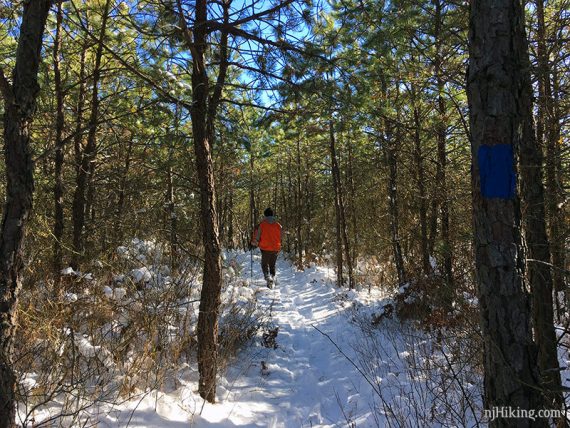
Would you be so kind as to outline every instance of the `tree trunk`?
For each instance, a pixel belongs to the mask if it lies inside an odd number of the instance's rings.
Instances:
[[[450,239],[449,212],[449,196],[447,190],[447,182],[446,178],[447,162],[446,146],[447,134],[447,111],[444,96],[444,87],[445,83],[443,75],[443,55],[441,51],[443,42],[441,34],[443,25],[442,5],[441,0],[434,0],[435,12],[435,29],[434,33],[436,48],[434,67],[437,89],[437,109],[438,113],[437,136],[437,160],[438,166],[437,171],[438,175],[436,179],[437,192],[441,197],[440,203],[441,231],[443,263],[442,270],[446,289],[444,294],[450,300],[446,303],[450,306],[452,301],[453,291],[452,248]]]
[[[358,232],[359,230],[357,221],[355,200],[356,196],[356,187],[354,179],[353,164],[353,151],[351,141],[348,141],[346,145],[348,154],[347,165],[347,178],[349,191],[348,196],[350,219],[352,230],[352,242],[351,249],[352,253],[350,257],[352,266],[358,267],[358,248],[359,236]]]
[[[6,199],[4,207],[0,240],[0,428],[11,428],[16,426],[16,373],[14,372],[12,356],[17,322],[17,307],[21,281],[20,275],[24,263],[22,254],[26,227],[32,208],[34,186],[33,179],[33,163],[30,151],[30,127],[35,108],[39,87],[37,78],[40,60],[43,34],[51,2],[47,0],[23,2],[23,12],[11,86],[0,68],[0,87],[4,100],[4,140],[6,179]]]
[[[250,225],[250,232],[251,234],[259,219],[259,214],[258,209],[256,205],[255,198],[254,173],[255,171],[254,156],[253,147],[250,147],[250,175],[249,198],[249,203]]]
[[[565,253],[564,246],[564,240],[562,236],[563,224],[563,219],[559,204],[561,199],[559,189],[558,177],[560,172],[557,167],[560,156],[558,144],[559,136],[559,128],[558,118],[555,112],[555,102],[551,82],[549,58],[546,37],[544,10],[544,0],[535,0],[537,23],[537,60],[538,64],[537,73],[538,94],[537,141],[540,148],[546,147],[546,186],[547,216],[549,229],[551,254],[551,261],[554,268],[552,272],[553,282],[553,287],[556,292],[556,304],[560,315],[558,293],[565,290],[564,276],[563,271],[565,267],[564,258]]]
[[[525,80],[523,74],[529,68],[523,58],[527,54],[524,31],[523,10],[519,1],[503,0],[473,0],[471,4],[469,43],[469,66],[467,86],[472,138],[472,178],[476,268],[481,315],[481,327],[484,340],[485,394],[485,405],[487,409],[504,406],[528,410],[544,408],[544,398],[541,393],[537,369],[537,349],[532,339],[530,308],[524,273],[525,263],[520,231],[521,224],[519,199],[516,189],[516,159],[524,133],[520,131],[529,126],[527,113],[522,107],[529,100],[519,91]],[[499,418],[490,423],[491,427],[530,427],[547,426],[546,420],[511,419]]]
[[[73,255],[71,264],[74,269],[78,269],[85,250],[84,228],[86,215],[89,215],[86,209],[87,201],[87,194],[92,177],[97,147],[96,146],[96,138],[99,109],[99,83],[101,76],[101,65],[106,29],[109,16],[110,0],[106,0],[104,7],[100,32],[96,53],[93,73],[91,109],[89,121],[89,128],[86,146],[81,155],[76,178],[76,188],[74,194],[72,209],[73,237]]]
[[[350,243],[348,236],[348,227],[346,219],[346,213],[344,197],[342,190],[341,179],[340,174],[340,170],[337,162],[337,180],[339,192],[340,211],[341,217],[341,222],[342,238],[344,246],[344,250],[346,257],[346,261],[348,273],[348,277],[349,289],[354,289],[355,285],[354,271],[353,266],[353,260],[351,256],[351,252]]]
[[[177,225],[177,221],[174,186],[172,163],[173,162],[174,148],[171,144],[169,148],[168,164],[167,171],[167,181],[166,202],[170,234],[170,247],[171,267],[175,266],[178,259]]]
[[[414,105],[413,115],[414,117],[414,157],[417,174],[417,180],[419,203],[420,231],[420,243],[422,258],[422,268],[424,275],[431,275],[431,270],[428,237],[427,210],[428,212],[425,184],[426,180],[424,166],[421,137],[420,133],[421,129],[421,122],[419,109],[416,104],[416,96],[415,89],[412,85],[412,94]]]
[[[235,249],[233,220],[234,200],[234,186],[232,185],[229,190],[228,207],[227,231],[227,240],[229,249]]]
[[[79,84],[76,109],[75,114],[74,150],[75,168],[76,175],[78,177],[81,166],[82,145],[83,135],[82,129],[83,127],[83,115],[85,106],[86,88],[86,55],[89,44],[87,38],[83,44],[80,57],[79,72]]]
[[[286,187],[285,185],[283,173],[281,167],[279,170],[279,185],[281,198],[281,204],[284,208],[290,206],[287,199],[287,195],[285,191]],[[282,237],[282,241],[284,238],[284,242],[282,244],[282,248],[285,248],[285,252],[291,253],[291,241],[289,238],[289,234],[285,233]],[[289,210],[284,210],[282,216],[285,225],[291,224],[289,222],[290,215]],[[287,167],[288,175],[290,170]]]
[[[55,144],[54,173],[55,177],[54,194],[54,224],[53,228],[54,240],[53,259],[52,263],[53,269],[54,287],[58,293],[63,265],[63,252],[62,247],[64,228],[64,209],[63,202],[64,188],[63,179],[64,145],[63,137],[64,125],[64,96],[61,77],[60,63],[61,29],[63,18],[63,12],[62,3],[60,0],[57,5],[56,24],[53,51],[54,75],[54,80],[56,103]]]
[[[384,116],[382,120],[381,140],[380,144],[384,161],[388,169],[387,191],[388,195],[388,215],[390,220],[391,240],[395,265],[399,284],[405,283],[407,279],[404,264],[399,232],[399,209],[397,184],[398,174],[397,151],[393,134],[394,128],[393,123],[389,117]],[[382,94],[382,104],[386,105],[388,102],[388,88],[385,75],[381,74],[380,79]]]
[[[521,193],[524,206],[524,229],[528,252],[528,279],[532,294],[532,305],[535,337],[539,348],[538,357],[538,364],[544,389],[551,392],[547,395],[549,407],[562,408],[563,398],[560,392],[561,384],[557,351],[557,340],[554,327],[554,320],[552,290],[552,277],[549,264],[550,258],[549,243],[546,232],[543,182],[542,178],[542,153],[535,140],[532,124],[530,80],[528,80],[528,89],[527,98],[522,101],[528,102],[528,117],[525,122],[527,126],[522,129],[523,135],[520,142],[520,161]]]
[[[202,220],[202,235],[205,254],[204,261],[203,282],[200,301],[197,332],[198,342],[199,393],[203,399],[215,403],[216,381],[218,358],[218,320],[221,301],[220,297],[222,281],[221,274],[221,253],[219,235],[219,225],[217,221],[215,183],[212,156],[212,147],[215,135],[214,126],[216,114],[227,72],[227,54],[228,32],[222,31],[219,44],[221,62],[216,83],[211,96],[209,96],[210,84],[206,68],[207,30],[207,0],[197,0],[195,7],[195,19],[192,31],[185,31],[186,39],[192,55],[192,105],[191,114],[194,146],[201,199],[200,209]],[[223,2],[224,23],[227,25],[229,21],[229,3]],[[183,13],[180,2],[178,2],[178,10],[182,19]],[[182,23],[187,30],[185,19]]]
[[[389,214],[391,230],[391,235],[394,258],[399,284],[406,283],[406,276],[399,233],[399,209],[398,204],[397,181],[398,172],[397,167],[397,158],[396,149],[392,140],[391,130],[387,129],[384,152],[389,171],[388,184],[389,206]]]
[[[207,99],[209,83],[205,68],[205,35],[199,23],[204,23],[206,16],[206,0],[199,0],[196,6],[195,48],[197,52],[193,56],[193,71],[192,75],[193,97],[193,107],[191,112],[194,146],[201,198],[200,209],[202,221],[202,236],[205,254],[204,259],[203,281],[200,301],[198,325],[198,364],[200,377],[199,390],[201,397],[210,402],[215,402],[216,377],[217,371],[218,325],[221,285],[221,254],[217,219],[213,164],[211,154],[212,135],[207,132],[206,119]]]
[[[127,151],[125,157],[125,162],[123,170],[121,173],[120,185],[118,191],[118,197],[116,213],[115,234],[116,243],[122,242],[124,235],[124,220],[125,194],[127,186],[129,171],[130,171],[131,157],[133,145],[133,139],[131,138],[128,143]]]
[[[333,122],[330,121],[329,126],[330,138],[329,145],[331,160],[332,181],[334,194],[335,219],[336,233],[336,260],[337,282],[337,287],[343,287],[344,283],[343,262],[342,233],[342,220],[340,200],[341,196],[341,189],[339,189],[338,172],[338,167],[336,158],[335,143],[335,136]]]
[[[311,191],[311,187],[309,169],[308,164],[305,175],[305,194],[304,198],[306,202],[304,208],[304,218],[307,225],[306,230],[306,235],[304,240],[305,244],[305,253],[307,257],[311,254],[312,244],[312,239],[311,226],[313,223],[312,219],[313,217],[314,195],[315,194]]]
[[[330,151],[332,171],[333,185],[335,200],[336,223],[337,237],[337,282],[339,287],[344,284],[343,271],[343,260],[346,260],[348,275],[349,288],[353,289],[355,285],[354,280],[354,276],[348,236],[345,212],[344,200],[341,183],[340,169],[338,163],[336,152],[336,145],[334,128],[332,120],[329,124],[330,138]]]
[[[523,44],[524,51],[519,52],[516,59],[525,71],[518,74],[518,85],[521,121],[520,134],[520,164],[521,192],[524,216],[524,229],[528,253],[528,278],[532,294],[532,305],[535,337],[538,345],[538,363],[543,387],[547,392],[547,406],[561,409],[564,403],[561,391],[561,383],[557,351],[557,340],[554,327],[553,298],[553,283],[550,265],[550,246],[546,231],[546,219],[544,199],[543,170],[543,153],[537,142],[533,127],[532,104],[532,89],[529,71],[530,65],[526,40],[523,33],[523,40],[518,43]]]
[[[297,267],[302,270],[303,264],[303,246],[304,248],[302,237],[303,213],[303,194],[302,187],[301,164],[302,157],[301,156],[301,148],[300,137],[298,137],[296,143],[296,177],[295,200],[295,207],[296,211],[295,219],[295,223],[297,259]]]

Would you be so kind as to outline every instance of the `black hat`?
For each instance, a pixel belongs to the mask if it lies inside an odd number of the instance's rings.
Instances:
[[[269,217],[273,216],[274,214],[273,210],[270,208],[266,208],[264,211],[264,216]]]

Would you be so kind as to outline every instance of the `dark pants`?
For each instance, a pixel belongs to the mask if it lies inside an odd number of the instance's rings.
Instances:
[[[266,279],[268,275],[275,276],[275,268],[278,252],[274,251],[267,251],[261,250],[262,257],[261,262],[263,274]]]

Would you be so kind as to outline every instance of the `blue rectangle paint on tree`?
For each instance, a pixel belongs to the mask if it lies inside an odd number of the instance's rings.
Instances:
[[[514,170],[514,158],[512,145],[508,144],[498,144],[493,146],[483,145],[479,147],[478,154],[478,158],[480,182],[480,188],[482,196],[486,198],[495,198],[510,199],[514,197],[516,193],[516,174]]]

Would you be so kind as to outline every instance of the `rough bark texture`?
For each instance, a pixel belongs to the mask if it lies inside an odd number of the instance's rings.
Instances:
[[[532,339],[529,298],[524,275],[525,263],[521,235],[520,205],[516,190],[506,191],[503,197],[486,191],[480,178],[481,153],[490,153],[502,147],[514,154],[513,159],[505,164],[496,158],[492,159],[494,173],[500,174],[515,169],[517,155],[524,135],[525,121],[529,119],[525,111],[522,88],[525,80],[521,74],[528,72],[527,62],[522,60],[527,53],[525,39],[522,7],[518,1],[504,0],[473,0],[471,4],[469,41],[469,66],[467,86],[469,102],[473,160],[472,169],[476,269],[479,292],[482,330],[485,347],[485,404],[487,408],[498,406],[526,409],[537,409],[545,407],[537,371],[537,349]],[[490,426],[497,427],[509,426],[526,427],[548,426],[544,420],[510,419],[496,419]],[[486,180],[500,180],[492,174]]]
[[[202,398],[212,403],[215,402],[216,381],[218,358],[218,323],[221,287],[221,255],[218,218],[216,208],[215,183],[211,150],[215,135],[214,125],[218,107],[227,74],[227,53],[228,35],[224,30],[220,35],[219,54],[221,61],[216,82],[211,95],[209,79],[206,68],[207,28],[207,0],[197,0],[194,11],[194,24],[191,32],[187,25],[180,0],[177,5],[185,38],[191,52],[192,60],[192,76],[193,100],[191,112],[194,148],[201,198],[202,235],[205,254],[204,259],[203,281],[200,302],[197,332],[198,344],[199,392]],[[229,21],[229,3],[223,2],[223,18],[226,25]]]
[[[51,3],[49,0],[25,1],[16,56],[16,61],[11,86],[1,73],[0,82],[5,105],[4,120],[4,142],[6,173],[6,201],[4,206],[0,242],[0,428],[15,427],[15,405],[16,377],[12,364],[12,355],[16,325],[16,313],[21,281],[20,275],[23,264],[22,250],[27,222],[31,212],[34,186],[33,181],[33,163],[30,152],[30,126],[36,105],[36,99],[39,89],[37,78],[44,30]]]

